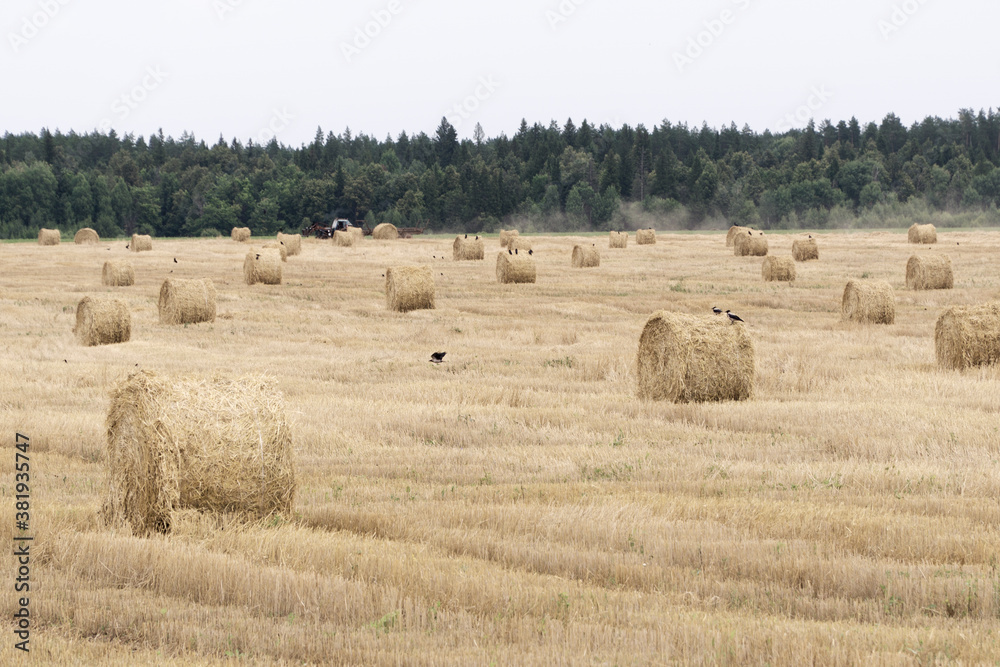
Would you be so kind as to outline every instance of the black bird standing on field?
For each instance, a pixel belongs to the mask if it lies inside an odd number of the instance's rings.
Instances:
[[[126,247],[126,249],[129,249],[129,244],[127,244]]]
[[[737,315],[732,313],[728,310],[725,310],[726,313],[731,323],[740,322],[745,322]]]
[[[713,309],[712,309],[714,314],[718,315],[723,313],[722,309],[721,309],[717,307],[713,307]]]
[[[468,236],[466,233],[464,236],[465,240],[466,238],[467,240]]]
[[[442,363],[443,359],[447,352],[436,352],[432,353],[430,361],[432,363]]]

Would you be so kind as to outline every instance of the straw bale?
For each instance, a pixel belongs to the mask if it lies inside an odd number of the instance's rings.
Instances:
[[[104,263],[102,271],[102,284],[106,286],[133,286],[135,282],[135,273],[132,263],[126,260],[109,260]]]
[[[908,242],[916,244],[933,244],[937,242],[936,227],[932,224],[928,224],[922,225],[914,223],[908,230]]]
[[[349,231],[338,231],[340,230],[334,232],[334,245],[341,247],[353,247],[357,238],[355,234]]]
[[[747,232],[751,231],[748,227],[738,226],[733,225],[735,226],[731,226],[727,233],[726,242],[726,247],[732,247],[734,244],[735,237],[741,233],[745,235]]]
[[[160,324],[187,324],[214,321],[216,316],[216,291],[213,282],[209,279],[166,279],[161,287],[158,305]]]
[[[500,251],[498,254],[496,270],[497,279],[499,283],[535,283],[537,275],[535,260],[529,255],[513,255],[506,251]]]
[[[153,249],[151,236],[147,235],[143,235],[133,234],[129,247],[133,252],[150,251]]]
[[[747,233],[736,235],[734,239],[734,252],[735,256],[766,256],[768,253],[768,241],[761,231],[747,230]]]
[[[575,245],[573,249],[571,261],[574,268],[583,268],[598,267],[600,264],[600,255],[598,250],[595,245],[588,246],[582,245]]]
[[[364,240],[365,236],[363,228],[359,227],[352,227],[354,226],[348,228],[348,232],[352,234],[355,238],[355,245],[362,242]]]
[[[627,247],[629,237],[627,232],[621,232],[613,231],[609,233],[609,248],[616,249],[622,249]]]
[[[938,364],[944,368],[959,369],[997,363],[1000,359],[1000,302],[981,305],[951,307],[938,318],[935,329],[935,347]]]
[[[431,270],[428,266],[400,266],[387,268],[385,275],[385,288],[387,309],[396,312],[407,312],[420,309],[435,309],[435,285]]]
[[[453,261],[476,260],[483,260],[485,255],[484,242],[481,238],[474,238],[470,239],[461,235],[457,236],[453,244]]]
[[[888,282],[880,281],[872,281],[850,280],[845,287],[842,299],[842,319],[862,323],[885,324],[893,324],[895,319],[895,300],[893,288]]]
[[[952,289],[954,283],[951,259],[945,255],[924,254],[911,256],[907,263],[906,270],[906,283],[907,289],[919,290],[940,289]]]
[[[262,248],[267,249],[273,249],[279,251],[280,257],[282,262],[287,262],[288,251],[286,246],[276,241],[267,242],[262,245]]]
[[[519,230],[515,229],[511,230],[501,230],[499,234],[499,238],[501,247],[508,247],[510,240],[519,236]]]
[[[107,454],[107,485],[101,514],[106,525],[125,528],[138,535],[170,532],[177,510],[227,512],[250,520],[291,511],[296,487],[291,432],[285,417],[284,401],[273,380],[265,376],[245,376],[235,380],[165,379],[149,371],[136,371],[121,379],[113,389],[106,422]]]
[[[636,231],[636,243],[639,245],[648,245],[656,243],[656,235],[654,229],[650,228]]]
[[[122,343],[130,340],[131,330],[131,316],[127,303],[121,299],[112,298],[84,297],[79,303],[76,310],[76,325],[73,330],[79,343],[86,346],[93,346]]]
[[[389,223],[383,223],[376,226],[373,230],[372,237],[376,240],[394,240],[399,238],[398,230],[395,226]]]
[[[234,226],[231,231],[231,240],[238,242],[246,242],[250,240],[252,235],[250,229],[246,227],[239,228]]]
[[[74,235],[74,243],[79,245],[86,244],[97,244],[100,240],[98,233],[93,229],[88,227],[86,228],[82,228]]]
[[[819,260],[818,246],[815,239],[809,239],[802,239],[793,241],[792,247],[792,251],[795,261]]]
[[[752,394],[756,374],[755,349],[745,324],[730,323],[727,318],[694,316],[660,310],[649,318],[640,337],[637,359],[638,395],[641,399],[680,402],[747,400]]]
[[[302,241],[300,234],[288,235],[279,232],[277,235],[277,241],[285,246],[288,256],[296,256],[301,254]]]
[[[40,228],[38,236],[38,241],[39,245],[47,246],[50,245],[59,245],[61,241],[61,232],[57,229],[52,229]]]
[[[280,252],[275,249],[262,249],[258,250],[252,249],[247,253],[244,263],[244,278],[247,285],[253,285],[258,283],[270,285],[279,285],[282,281],[282,269]]]
[[[764,281],[794,281],[796,277],[795,260],[791,257],[766,256],[762,265],[762,277]]]

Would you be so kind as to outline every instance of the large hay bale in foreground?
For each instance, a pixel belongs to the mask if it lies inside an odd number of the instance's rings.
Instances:
[[[681,402],[744,400],[751,396],[756,374],[755,349],[745,324],[729,323],[728,318],[700,317],[660,310],[649,318],[640,337],[637,359],[638,395],[642,399]]]
[[[231,231],[231,240],[238,242],[246,242],[250,240],[252,235],[250,229],[246,227],[241,228],[235,227]]]
[[[395,240],[399,238],[398,230],[395,226],[389,223],[383,223],[378,225],[373,229],[372,234],[373,239],[378,240]]]
[[[435,285],[431,270],[428,266],[401,266],[387,268],[385,275],[385,288],[387,309],[396,312],[407,312],[420,309],[435,309]]]
[[[936,227],[932,224],[928,224],[922,225],[914,223],[908,230],[908,242],[916,244],[935,244],[937,241]]]
[[[726,242],[726,247],[731,247],[734,245],[735,237],[741,233],[745,235],[747,232],[751,231],[748,227],[738,226],[733,225],[735,226],[731,226],[727,233]]]
[[[133,286],[135,282],[135,273],[133,265],[129,261],[123,260],[109,260],[104,263],[102,271],[102,284],[106,286]]]
[[[935,343],[936,357],[939,365],[946,368],[961,369],[1000,362],[1000,303],[992,303],[983,305],[951,307],[938,318],[935,329]]]
[[[513,255],[506,251],[500,251],[498,255],[496,269],[498,283],[535,283],[537,275],[535,260],[529,255]]]
[[[148,251],[153,251],[151,235],[143,235],[133,234],[129,246],[131,251],[135,252]]]
[[[246,254],[244,264],[244,278],[247,285],[261,284],[272,285],[279,285],[282,281],[282,270],[280,252],[275,249],[252,250]]]
[[[907,263],[906,272],[906,283],[907,289],[919,290],[940,289],[952,289],[954,283],[951,259],[945,255],[912,255]]]
[[[341,231],[339,230],[334,232],[334,245],[341,247],[353,247],[357,238],[355,234],[349,231]]]
[[[818,246],[815,239],[808,239],[802,239],[793,241],[792,247],[792,251],[795,261],[819,260]]]
[[[510,230],[500,230],[499,237],[501,247],[508,247],[511,240],[519,236],[519,230],[515,229]]]
[[[278,251],[282,262],[287,262],[288,252],[286,246],[276,241],[271,242],[263,243],[262,248],[267,249],[279,250]]]
[[[113,389],[106,422],[107,446],[107,486],[101,514],[107,526],[128,528],[137,535],[170,531],[175,510],[186,509],[234,513],[246,518],[260,518],[275,513],[290,514],[296,485],[291,433],[285,417],[284,401],[271,379],[263,376],[245,376],[236,380],[165,380],[148,371],[137,371],[121,379]]]
[[[363,228],[359,227],[355,227],[351,226],[353,227],[349,227],[347,231],[353,235],[355,239],[355,245],[364,241],[365,236]]]
[[[656,234],[654,229],[650,228],[636,231],[636,241],[637,245],[650,245],[656,243]]]
[[[61,232],[57,229],[52,229],[40,228],[38,236],[38,241],[39,245],[47,246],[52,245],[59,245],[61,241]]]
[[[453,243],[453,261],[479,260],[483,260],[485,255],[484,242],[482,238],[475,238],[471,239],[458,235]]]
[[[161,287],[158,304],[160,324],[188,324],[214,321],[216,316],[216,291],[213,282],[209,279],[166,279]]]
[[[279,232],[277,235],[277,241],[285,246],[288,256],[296,256],[301,254],[301,234],[287,235]]]
[[[583,268],[598,267],[600,264],[600,255],[598,250],[595,245],[590,246],[580,245],[575,245],[573,249],[571,261],[574,268]]]
[[[621,232],[613,231],[609,233],[609,248],[614,249],[623,249],[627,247],[629,237],[627,232]]]
[[[93,228],[85,227],[87,228],[82,228],[74,235],[74,243],[79,245],[86,244],[97,244],[100,240],[98,233]]]
[[[84,297],[79,303],[76,310],[76,325],[73,331],[79,343],[86,346],[93,346],[122,343],[130,340],[131,330],[131,316],[127,303],[121,299]]]
[[[525,253],[533,249],[533,245],[531,239],[525,237],[517,236],[510,239],[507,246],[509,250],[520,251],[520,253]]]
[[[762,277],[764,281],[794,281],[796,277],[796,269],[794,259],[789,257],[766,256],[762,265]]]
[[[895,317],[895,300],[893,288],[888,282],[880,281],[872,281],[850,280],[845,287],[842,299],[842,319],[862,323],[885,324],[893,324]]]
[[[756,232],[747,229],[747,233],[736,235],[734,239],[734,252],[735,256],[766,256],[768,253],[768,241],[762,232]]]

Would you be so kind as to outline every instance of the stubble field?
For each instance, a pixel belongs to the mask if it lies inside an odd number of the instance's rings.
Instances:
[[[284,285],[247,287],[242,280],[243,244],[221,240],[154,240],[154,251],[132,255],[121,240],[92,246],[0,245],[0,489],[0,541],[9,546],[14,535],[14,433],[32,437],[32,662],[39,664],[211,664],[240,660],[252,664],[924,664],[950,660],[971,664],[1000,663],[1000,370],[945,371],[934,363],[934,324],[945,307],[1000,298],[1000,232],[941,231],[933,250],[907,244],[905,232],[817,234],[821,260],[800,264],[793,285],[761,282],[761,258],[736,258],[720,234],[662,234],[654,246],[609,250],[607,237],[533,236],[538,284],[503,286],[495,282],[496,237],[486,239],[486,262],[451,262],[451,236],[365,243],[352,249],[304,238],[303,253],[284,264]],[[294,515],[249,525],[214,516],[184,513],[168,537],[139,538],[106,530],[97,518],[105,486],[104,423],[112,384],[137,365],[165,375],[269,373],[286,397],[299,479]],[[636,399],[635,360],[639,335],[648,317],[660,308],[710,316],[713,305],[742,315],[757,347],[755,397],[743,403],[669,404]],[[133,313],[131,343],[81,348],[71,332],[80,298],[111,292],[127,300]],[[218,318],[211,324],[160,326],[155,300],[167,277],[212,277],[218,290]],[[847,279],[886,279],[896,288],[896,324],[864,327],[840,321],[840,298]],[[382,273],[396,264],[430,264],[437,284],[436,311],[386,312]],[[905,262],[915,252],[950,254],[955,268],[954,290],[907,292]],[[137,268],[134,288],[103,288],[100,267],[109,258],[129,258]],[[573,243],[597,243],[602,257],[599,269],[570,269]],[[16,609],[13,558],[4,557],[2,611],[9,620]],[[793,235],[769,235],[772,254],[789,255]],[[0,662],[14,665],[13,634],[7,621]],[[445,364],[427,363],[437,350],[448,351]]]

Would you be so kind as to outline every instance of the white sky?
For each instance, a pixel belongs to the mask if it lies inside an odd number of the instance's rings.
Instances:
[[[816,119],[879,121],[891,110],[908,125],[929,115],[956,117],[958,109],[999,107],[997,29],[1000,4],[994,0],[715,0],[704,1],[518,0],[483,3],[455,0],[364,0],[344,3],[307,0],[5,0],[0,3],[0,70],[4,89],[0,98],[0,133],[56,129],[81,132],[104,126],[147,136],[160,128],[177,138],[185,129],[212,144],[219,137],[266,138],[272,126],[281,142],[295,146],[311,141],[318,126],[339,134],[346,127],[378,137],[423,131],[431,135],[445,114],[467,138],[478,120],[489,136],[515,132],[522,118],[547,124],[549,120],[654,126],[665,118],[675,122],[750,125],[755,131],[780,130],[787,115],[800,113],[790,126],[803,127],[808,102]],[[392,19],[359,51],[344,55],[376,12]],[[676,60],[699,35],[705,48],[681,68]],[[465,102],[467,119],[453,110]]]

